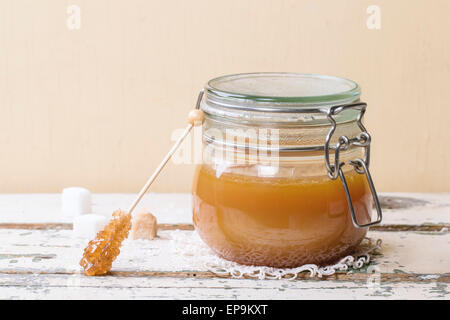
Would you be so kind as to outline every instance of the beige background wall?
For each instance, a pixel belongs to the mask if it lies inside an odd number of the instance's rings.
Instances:
[[[418,191],[435,192],[450,191],[450,135],[448,124],[450,117],[450,18],[450,0],[354,0],[350,1],[226,0],[153,1],[147,0],[52,0],[0,0],[0,192],[58,192],[65,186],[82,185],[96,192],[136,192],[168,149],[172,130],[183,126],[186,114],[193,105],[198,91],[209,78],[228,73],[260,71],[289,71],[323,73],[347,77],[359,82],[363,89],[363,99],[370,104],[365,120],[373,136],[372,172],[379,191]],[[154,186],[154,191],[189,191],[191,183],[192,166],[171,164]],[[67,7],[73,3],[81,8],[81,28],[71,31],[67,26]],[[381,30],[368,29],[366,8],[377,4],[381,10]]]

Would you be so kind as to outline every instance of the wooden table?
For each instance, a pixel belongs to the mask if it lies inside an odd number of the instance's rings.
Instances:
[[[201,265],[185,266],[170,247],[174,234],[187,234],[193,232],[190,208],[190,196],[186,194],[149,194],[144,198],[142,206],[153,212],[157,217],[159,225],[158,238],[152,241],[127,241],[109,276],[100,277],[84,277],[77,264],[85,241],[73,237],[71,219],[60,216],[60,194],[24,194],[0,195],[0,299],[264,299],[449,299],[450,267],[450,194],[429,194],[385,193],[380,196],[384,211],[384,219],[382,224],[371,229],[367,236],[383,240],[381,255],[375,256],[369,266],[352,272],[339,272],[329,277],[311,278],[305,273],[295,280],[276,280],[238,279],[216,275]],[[125,208],[135,196],[130,194],[95,194],[93,198],[93,212],[109,216],[116,208]]]

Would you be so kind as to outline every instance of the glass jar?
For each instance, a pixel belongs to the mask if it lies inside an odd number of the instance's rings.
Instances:
[[[381,211],[368,169],[370,157],[370,137],[361,122],[366,106],[360,100],[360,88],[355,82],[345,79],[322,75],[286,73],[254,73],[223,76],[209,81],[199,103],[205,115],[203,126],[203,163],[197,167],[193,189],[193,219],[195,227],[203,241],[221,257],[243,264],[276,267],[294,267],[309,263],[321,265],[332,263],[353,250],[365,236],[369,226],[381,222]],[[372,204],[376,207],[377,217],[372,221]]]

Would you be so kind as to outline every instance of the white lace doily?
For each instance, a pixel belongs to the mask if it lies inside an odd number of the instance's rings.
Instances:
[[[369,238],[365,238],[354,254],[345,257],[335,264],[323,267],[313,264],[306,264],[302,266],[294,268],[276,268],[261,266],[251,266],[243,265],[223,259],[214,254],[212,250],[206,246],[195,231],[187,233],[177,230],[171,234],[171,249],[176,256],[182,259],[184,264],[191,265],[198,265],[200,263],[209,271],[221,276],[230,276],[234,278],[242,278],[247,277],[261,279],[296,279],[300,273],[309,272],[310,277],[319,277],[332,275],[337,271],[347,271],[356,270],[361,268],[369,263],[371,259],[371,255],[375,250],[380,249],[382,241],[379,239],[375,241]]]

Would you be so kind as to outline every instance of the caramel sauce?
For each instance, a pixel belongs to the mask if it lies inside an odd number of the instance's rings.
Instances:
[[[215,171],[204,165],[198,166],[193,191],[193,218],[195,227],[203,241],[223,258],[247,265],[262,265],[274,267],[294,267],[311,263],[322,265],[332,263],[352,251],[365,236],[367,229],[358,229],[353,226],[341,180],[330,180],[328,176],[293,178],[266,178],[224,173],[218,178]],[[363,176],[351,170],[346,176],[359,223],[366,223],[370,220],[371,205],[370,192]]]
[[[88,276],[103,275],[109,272],[113,262],[120,253],[120,247],[124,239],[127,238],[131,225],[131,215],[126,212],[118,210],[113,213],[113,216],[109,223],[97,234],[96,238],[90,241],[84,251],[80,264],[84,270],[84,274]]]

